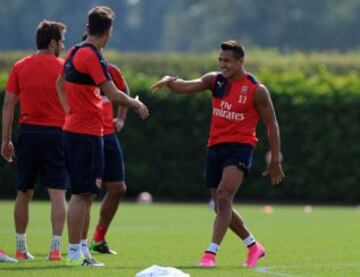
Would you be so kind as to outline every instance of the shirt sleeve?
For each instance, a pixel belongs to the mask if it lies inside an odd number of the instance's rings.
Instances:
[[[87,56],[87,60],[86,65],[85,63],[87,73],[91,76],[97,86],[104,82],[111,80],[111,78],[107,67],[107,63],[105,59],[100,55],[98,55],[93,51],[89,49],[88,55]]]
[[[109,72],[114,83],[119,90],[124,91],[126,90],[125,80],[119,68],[111,64],[110,63],[109,68],[108,66]]]
[[[12,93],[16,95],[19,95],[20,90],[19,87],[17,73],[16,68],[17,67],[13,66],[10,72],[6,85],[5,90],[10,93]]]

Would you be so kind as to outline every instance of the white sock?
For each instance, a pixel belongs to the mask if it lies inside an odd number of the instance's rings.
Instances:
[[[52,250],[56,249],[60,250],[61,246],[61,244],[62,236],[54,235],[53,236],[52,241],[50,246],[50,250]]]
[[[218,244],[211,242],[208,247],[206,251],[211,252],[217,254],[218,251],[220,246]]]
[[[23,234],[16,233],[16,249],[18,250],[25,251],[27,250],[26,239],[26,235],[25,233]]]
[[[256,241],[252,234],[250,234],[247,238],[243,240],[247,247],[248,245],[248,247],[256,243]]]
[[[91,257],[91,254],[89,250],[88,244],[88,240],[86,238],[85,240],[81,240],[81,250],[82,254],[86,257]]]
[[[78,244],[69,244],[68,247],[68,258],[72,260],[77,259],[81,256],[81,245],[80,243]]]

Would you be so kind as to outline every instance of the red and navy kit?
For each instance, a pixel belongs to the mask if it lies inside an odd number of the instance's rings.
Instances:
[[[125,180],[125,171],[123,153],[121,145],[119,140],[115,133],[115,130],[113,120],[113,106],[110,100],[103,94],[103,112],[104,134],[104,167],[103,182],[121,182]],[[119,90],[124,91],[127,89],[124,79],[119,68],[112,64],[108,62],[108,69],[112,79],[114,83]]]
[[[84,43],[76,46],[69,50],[65,58],[63,74],[64,81],[64,88],[69,108],[66,118],[64,128],[68,167],[70,178],[72,194],[90,193],[95,194],[99,191],[98,186],[99,179],[102,179],[104,167],[103,136],[103,103],[99,87],[101,83],[111,80],[107,67],[107,62],[94,45]]]
[[[56,82],[63,65],[63,60],[51,54],[38,53],[27,56],[16,63],[11,70],[6,86],[6,92],[18,96],[20,105],[20,128],[18,137],[15,145],[16,155],[17,176],[15,182],[18,190],[25,192],[29,189],[33,190],[37,181],[44,186],[48,188],[65,189],[68,180],[68,176],[65,159],[64,136],[62,129],[65,118],[65,113],[60,103],[56,89]]]
[[[260,117],[258,112],[255,107],[254,102],[254,92],[259,83],[251,74],[245,73],[240,80],[229,81],[224,78],[221,73],[216,76],[212,90],[213,94],[212,103],[212,116],[209,140],[208,141],[208,148],[216,144],[225,142],[246,143],[255,146],[258,140],[256,136],[256,127]]]
[[[103,96],[103,123],[104,129],[103,131],[104,135],[113,134],[115,133],[115,130],[113,120],[113,106],[111,101],[104,95]],[[126,89],[125,81],[119,68],[114,65],[110,63],[109,62],[107,66],[110,75],[115,85],[119,90],[123,91],[127,90]]]
[[[251,167],[253,153],[253,149],[258,140],[256,136],[256,127],[259,120],[260,116],[255,106],[254,99],[255,89],[258,87],[259,83],[251,74],[245,73],[239,80],[229,81],[220,73],[215,76],[212,88],[212,117],[206,157],[206,164],[205,173],[206,183],[208,187],[215,188],[219,185],[225,167],[234,165],[244,172],[246,177]]]
[[[19,97],[20,107],[20,116],[19,120],[20,124],[26,124],[61,127],[63,126],[65,118],[65,114],[58,97],[56,89],[56,82],[63,65],[63,60],[50,54],[32,54],[22,59],[15,64],[11,71],[5,88],[7,92],[14,94]]]
[[[63,75],[65,80],[64,84],[64,88],[69,107],[65,122],[64,129],[66,131],[83,134],[99,136],[103,135],[103,104],[100,92],[99,85],[104,82],[111,80],[107,67],[107,63],[100,52],[92,44],[82,44],[76,46],[69,50],[65,58]]]

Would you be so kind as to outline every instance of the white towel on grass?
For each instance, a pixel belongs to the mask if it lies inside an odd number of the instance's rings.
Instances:
[[[186,273],[185,273],[178,269],[173,267],[164,267],[156,265],[153,265],[136,274],[135,277],[190,277],[190,275]]]

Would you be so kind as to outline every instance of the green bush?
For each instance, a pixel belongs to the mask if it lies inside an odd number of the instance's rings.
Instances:
[[[258,134],[261,140],[255,152],[253,170],[238,194],[239,199],[299,201],[327,201],[354,202],[360,199],[360,188],[357,183],[360,178],[360,124],[360,77],[357,69],[360,63],[359,57],[355,55],[350,60],[346,55],[342,60],[340,54],[334,58],[315,55],[299,58],[299,54],[282,58],[275,53],[262,54],[258,62],[249,65],[255,75],[268,87],[271,92],[280,125],[286,177],[285,184],[273,189],[266,178],[260,177],[265,165],[263,158],[268,147],[264,127],[260,124]],[[119,135],[124,148],[128,189],[128,196],[133,197],[141,191],[146,190],[163,199],[192,200],[206,198],[207,194],[203,179],[205,148],[209,127],[211,111],[211,99],[209,93],[190,96],[180,96],[164,91],[154,96],[150,94],[149,88],[154,81],[167,72],[188,78],[196,77],[216,68],[216,55],[152,55],[128,54],[124,56],[109,52],[112,61],[120,66],[130,85],[133,95],[137,94],[150,107],[151,115],[147,121],[141,121],[133,112],[129,111],[125,130]],[[13,167],[1,162],[1,195],[13,194],[11,183]],[[0,76],[2,82],[7,78],[5,73]],[[318,58],[323,62],[316,62]]]

